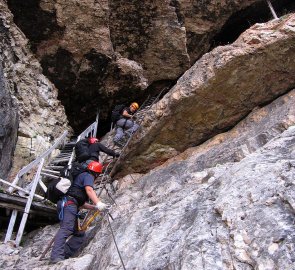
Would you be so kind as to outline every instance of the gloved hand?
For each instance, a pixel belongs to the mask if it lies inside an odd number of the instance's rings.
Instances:
[[[101,211],[105,210],[110,209],[110,205],[108,204],[102,203],[104,202],[99,201],[96,205],[95,208],[100,211]]]
[[[119,153],[115,153],[114,157],[119,157],[121,155]]]

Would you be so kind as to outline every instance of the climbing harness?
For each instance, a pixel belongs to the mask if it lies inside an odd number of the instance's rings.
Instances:
[[[59,210],[58,217],[61,222],[64,218],[64,208],[68,206],[69,205],[75,204],[75,202],[71,200],[69,200],[65,197],[63,197],[62,200],[60,211]],[[79,214],[75,214],[78,216],[79,216]]]

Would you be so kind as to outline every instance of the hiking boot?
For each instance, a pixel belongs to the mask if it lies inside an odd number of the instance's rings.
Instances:
[[[59,262],[64,260],[64,258],[56,258],[54,259],[50,259],[49,264],[55,264]]]
[[[122,139],[118,139],[120,140],[115,140],[113,141],[116,146],[120,147],[124,147],[124,142],[123,144]]]

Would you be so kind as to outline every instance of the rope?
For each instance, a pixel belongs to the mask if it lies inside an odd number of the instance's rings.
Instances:
[[[126,270],[126,268],[123,261],[122,257],[117,244],[115,238],[112,228],[110,221],[110,217],[109,215],[111,214],[106,215],[108,216],[107,220],[108,220],[109,225],[113,240],[117,250],[119,257],[120,258],[123,269]]]

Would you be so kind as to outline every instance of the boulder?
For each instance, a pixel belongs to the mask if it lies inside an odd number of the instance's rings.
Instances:
[[[190,147],[198,145],[217,134],[229,129],[235,125],[257,107],[270,102],[279,96],[287,92],[295,86],[295,80],[293,75],[295,67],[294,63],[295,49],[294,45],[295,35],[295,15],[293,14],[281,19],[264,24],[257,24],[242,34],[238,40],[231,45],[220,47],[205,55],[179,79],[176,85],[157,103],[148,111],[141,124],[141,130],[136,133],[122,159],[124,163],[117,166],[113,172],[123,172],[118,175],[124,175],[131,172],[145,172]]]

